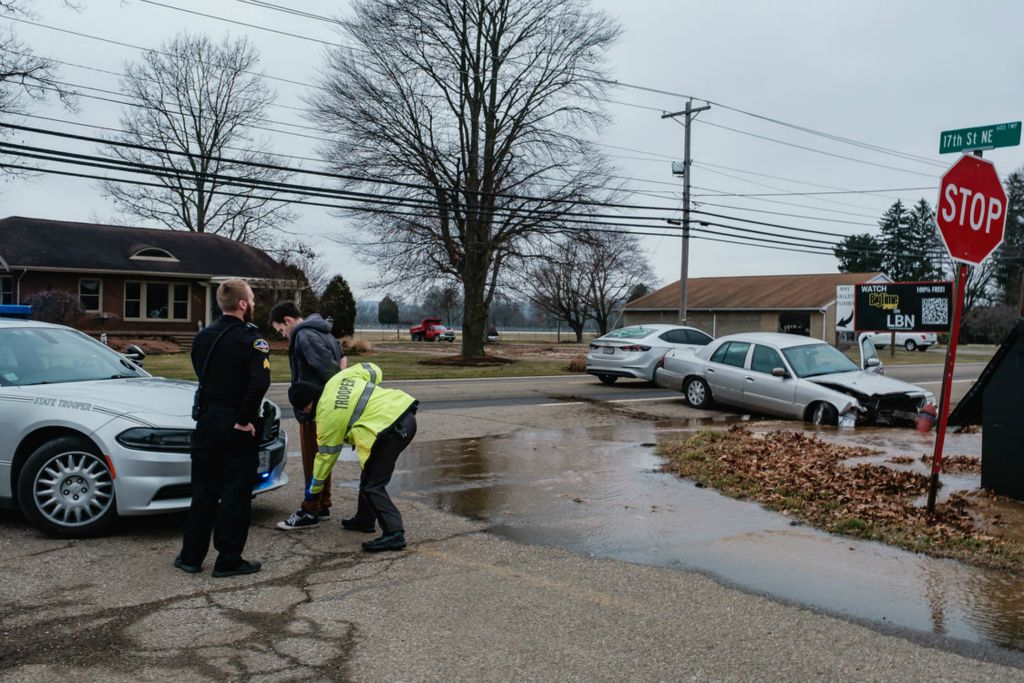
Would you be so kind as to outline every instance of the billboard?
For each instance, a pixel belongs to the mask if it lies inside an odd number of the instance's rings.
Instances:
[[[859,332],[949,332],[952,313],[952,283],[947,281],[932,282],[860,284],[854,286],[854,329]]]

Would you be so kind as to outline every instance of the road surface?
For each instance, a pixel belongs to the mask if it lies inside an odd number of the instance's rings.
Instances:
[[[469,408],[541,406],[554,403],[599,401],[604,402],[625,403],[680,399],[681,393],[653,386],[640,380],[622,380],[611,386],[602,385],[596,378],[587,375],[563,375],[565,376],[502,378],[394,381],[386,383],[389,387],[402,389],[419,398],[421,411],[460,410]],[[886,375],[916,384],[938,395],[943,368],[941,364],[895,365],[886,368]],[[956,368],[953,398],[957,399],[965,393],[984,367],[986,363],[960,363]],[[268,396],[280,406],[287,417],[292,415],[287,408],[287,384],[274,384]]]

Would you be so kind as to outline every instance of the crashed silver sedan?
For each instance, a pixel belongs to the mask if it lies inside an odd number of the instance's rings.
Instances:
[[[155,378],[118,353],[75,329],[37,322],[0,318],[0,507],[19,509],[30,522],[51,535],[70,537],[93,536],[107,529],[117,516],[151,514],[188,509],[190,502],[191,442],[195,424],[190,415],[195,383]],[[272,402],[263,402],[266,419],[259,447],[259,468],[254,495],[284,486],[287,442]]]
[[[724,336],[695,352],[683,350],[668,352],[655,376],[660,386],[682,391],[690,405],[701,409],[718,403],[766,414],[802,420],[813,423],[846,426],[865,424],[911,424],[924,405],[935,402],[931,393],[908,383],[884,376],[872,343],[866,335],[860,338],[861,367],[833,346],[804,336],[770,333],[749,333]]]

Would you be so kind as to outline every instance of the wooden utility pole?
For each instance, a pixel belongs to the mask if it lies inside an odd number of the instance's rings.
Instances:
[[[711,109],[710,105],[694,108],[692,99],[689,99],[683,111],[663,114],[662,119],[684,116],[684,145],[683,178],[684,183],[683,202],[682,248],[681,250],[679,319],[681,324],[685,324],[687,319],[687,298],[690,226],[691,125],[693,117],[699,112]]]

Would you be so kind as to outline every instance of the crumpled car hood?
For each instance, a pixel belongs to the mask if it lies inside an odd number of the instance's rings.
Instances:
[[[849,372],[839,373],[806,378],[806,381],[829,387],[841,387],[866,396],[875,396],[897,394],[928,395],[927,391],[904,381],[876,374],[858,370]]]

